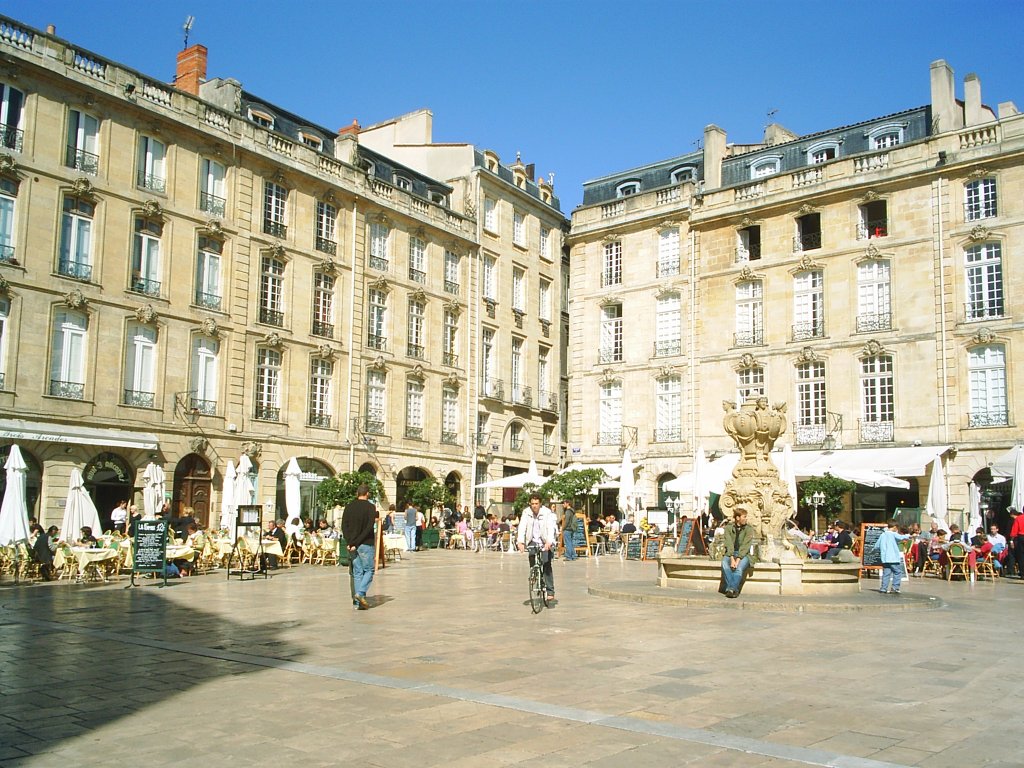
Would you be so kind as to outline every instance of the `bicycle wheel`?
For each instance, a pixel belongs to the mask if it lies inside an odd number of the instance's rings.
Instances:
[[[531,568],[529,578],[529,591],[531,610],[536,614],[540,612],[546,599],[544,589],[541,573],[539,568]]]

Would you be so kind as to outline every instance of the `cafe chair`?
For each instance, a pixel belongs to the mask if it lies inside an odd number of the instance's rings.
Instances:
[[[944,565],[941,558],[931,558],[930,553],[925,556],[923,564],[921,576],[925,577],[929,575],[935,575],[941,578],[945,577],[944,569]]]
[[[995,580],[999,574],[999,570],[995,566],[995,561],[992,552],[988,551],[983,558],[977,559],[976,566],[976,570],[978,578],[988,578]]]
[[[969,565],[969,554],[965,545],[959,542],[952,542],[947,551],[948,564],[947,581],[951,581],[954,575],[961,575],[965,580],[969,580],[970,576]]]
[[[336,566],[338,563],[338,541],[331,539],[325,539],[321,545],[318,557],[318,563],[322,565],[332,565]]]

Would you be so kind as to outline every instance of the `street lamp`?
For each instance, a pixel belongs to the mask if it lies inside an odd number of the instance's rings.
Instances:
[[[804,499],[804,503],[813,507],[814,513],[815,532],[817,536],[821,536],[821,530],[819,526],[818,512],[820,507],[825,503],[826,496],[820,489]]]

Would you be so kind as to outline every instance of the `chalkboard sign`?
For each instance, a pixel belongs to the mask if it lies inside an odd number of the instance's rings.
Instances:
[[[881,535],[888,527],[884,524],[872,524],[866,523],[861,525],[860,537],[862,542],[861,553],[861,569],[881,568],[882,564],[880,557],[880,553],[875,548],[878,540]]]
[[[644,554],[644,560],[657,560],[661,548],[662,542],[661,537],[648,537],[645,543]]]
[[[642,540],[639,534],[630,534],[626,544],[625,553],[625,559],[640,560],[643,556]]]
[[[168,521],[164,519],[156,520],[139,520],[136,524],[136,531],[133,544],[133,572],[147,572],[164,573],[166,564],[166,547],[168,528]]]

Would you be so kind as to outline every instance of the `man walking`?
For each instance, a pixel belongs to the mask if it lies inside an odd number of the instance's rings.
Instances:
[[[406,540],[406,549],[411,552],[416,550],[417,512],[416,508],[411,502],[406,505],[405,514],[405,526],[404,528]]]
[[[534,565],[535,557],[539,557],[541,562],[544,582],[548,600],[554,599],[554,582],[551,562],[554,548],[557,542],[557,523],[554,513],[546,506],[542,506],[539,494],[533,492],[529,499],[529,507],[524,513],[518,528],[517,543],[520,552],[532,544],[539,550],[536,554],[530,553],[530,567]]]
[[[746,572],[752,563],[757,561],[753,550],[754,538],[753,530],[747,525],[747,511],[741,508],[737,508],[731,521],[726,524],[724,534],[725,555],[722,561],[722,569],[726,598],[737,598]]]
[[[577,559],[575,544],[575,536],[577,528],[577,520],[575,511],[573,508],[570,500],[562,499],[562,511],[561,528],[564,550],[564,559],[567,561],[573,561]]]
[[[366,595],[372,581],[374,572],[374,526],[377,515],[375,505],[368,500],[370,491],[366,484],[361,484],[356,491],[357,498],[346,506],[342,520],[342,533],[346,541],[352,565],[354,588],[353,606],[360,610],[367,610],[369,606]]]

